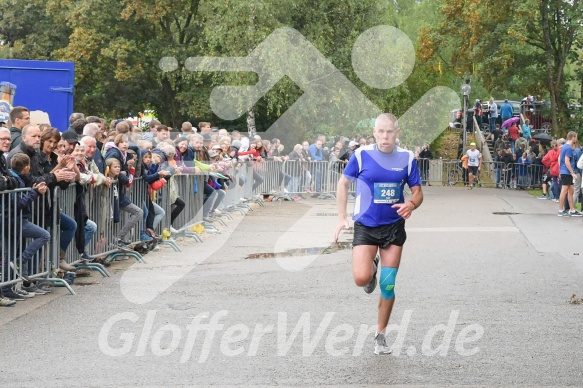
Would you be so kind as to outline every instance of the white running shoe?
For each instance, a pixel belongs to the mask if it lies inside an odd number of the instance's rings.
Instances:
[[[386,345],[386,342],[384,334],[380,333],[378,333],[374,339],[375,343],[374,354],[379,355],[387,355],[391,353],[391,349]]]

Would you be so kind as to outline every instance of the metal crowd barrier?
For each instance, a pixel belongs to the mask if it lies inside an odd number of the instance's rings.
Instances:
[[[223,210],[226,210],[227,215],[231,212],[237,212],[243,215],[251,208],[245,203],[252,198],[252,188],[253,184],[252,175],[253,171],[250,163],[237,163],[229,168],[228,173],[232,180],[231,185],[227,187]],[[251,175],[251,179],[247,178]]]
[[[337,183],[345,166],[338,162],[309,162],[289,161],[283,162],[272,161],[252,162],[239,162],[224,171],[232,180],[224,188],[226,195],[221,206],[225,217],[231,218],[230,212],[240,212],[243,216],[250,208],[246,201],[261,200],[256,197],[274,194],[283,199],[291,199],[289,195],[300,195],[306,193],[306,186],[312,186],[320,198],[335,198]],[[85,252],[89,256],[82,258],[73,239],[64,257],[67,263],[76,267],[97,270],[104,276],[110,275],[101,264],[93,263],[90,259],[101,258],[112,260],[122,256],[131,257],[143,262],[142,256],[128,247],[120,247],[116,245],[117,232],[129,215],[120,210],[121,222],[115,224],[113,217],[114,181],[111,187],[103,185],[87,188],[85,202],[89,219],[96,223],[97,228],[92,240],[88,243]],[[75,213],[77,194],[76,184],[71,184],[67,190],[57,187],[34,202],[33,223],[47,227],[51,234],[50,245],[42,248],[28,267],[30,278],[63,284],[73,295],[74,292],[65,280],[54,277],[54,270],[59,267],[60,211],[72,217]],[[175,228],[180,235],[202,241],[198,234],[190,229],[201,223],[205,228],[212,227],[213,222],[225,223],[218,217],[212,220],[203,219],[204,182],[209,175],[182,174],[172,177],[178,195],[185,203],[185,207],[174,223],[170,224],[172,207],[169,183],[156,194],[155,202],[165,210],[166,214],[158,226],[157,234],[162,235],[166,229]],[[21,215],[8,209],[15,209],[18,196],[31,190],[21,189],[0,193],[0,203],[4,213],[0,223],[2,251],[2,261],[0,287],[22,283],[23,265],[19,253],[23,251],[22,229],[19,225]],[[544,170],[543,166],[535,164],[484,162],[477,183],[485,187],[515,188],[522,189],[540,187]],[[417,160],[424,183],[455,186],[462,186],[468,182],[467,172],[462,168],[459,160],[423,160]],[[126,189],[126,194],[137,207],[143,208],[149,196],[148,185],[142,178],[136,178],[131,187]],[[140,245],[140,233],[145,227],[141,218],[125,239]],[[258,174],[264,181],[253,190],[254,173]],[[172,238],[160,242],[179,250],[178,246]],[[356,186],[356,181],[350,185],[349,193],[354,194]],[[49,215],[52,220],[49,226]]]
[[[23,263],[22,254],[28,241],[22,237],[22,231],[23,213],[17,211],[18,199],[33,190],[29,188],[0,192],[0,203],[2,211],[0,222],[0,242],[1,246],[0,287],[10,287],[23,282],[24,265],[26,265],[28,278],[37,282],[37,284],[44,282],[60,284],[68,288],[70,293],[76,294],[65,280],[53,277],[53,262],[54,240],[52,239],[38,251],[29,263]],[[49,191],[43,195],[39,195],[32,205],[32,213],[29,222],[44,229],[49,229],[47,225],[50,211]]]
[[[308,163],[294,160],[288,160],[283,163],[282,172],[289,176],[289,182],[287,186],[287,189],[290,194],[297,196],[305,193],[304,187],[305,187],[304,183],[306,179],[306,172],[308,168]]]
[[[22,235],[22,214],[17,214],[12,209],[17,209],[18,196],[32,190],[30,189],[19,189],[15,190],[0,192],[0,201],[2,212],[2,217],[0,220],[0,230],[2,234],[0,236],[2,265],[0,268],[1,273],[0,280],[0,287],[11,286],[22,282],[22,262],[19,254],[17,258],[17,252],[22,252],[23,248],[22,239],[18,237]]]
[[[163,237],[165,232],[175,228],[176,232],[175,235],[192,238],[198,242],[203,242],[198,234],[191,231],[189,228],[195,225],[202,223],[203,219],[202,215],[203,205],[203,182],[207,175],[182,174],[172,176],[167,183],[157,194],[157,204],[163,208],[167,212],[158,227],[157,234]],[[178,199],[182,200],[185,204],[184,208],[176,218],[174,224],[171,223],[171,214],[175,207],[171,192],[174,187]],[[174,239],[166,239],[159,242],[163,245],[170,245],[176,252],[180,250]]]
[[[513,164],[503,165],[498,169],[497,174],[500,174],[499,185],[501,188],[510,189],[524,189],[539,188],[541,187],[544,171],[544,166],[538,164],[514,163]]]
[[[255,188],[254,194],[267,195],[275,194],[276,199],[289,197],[287,190],[285,187],[285,176],[282,170],[282,162],[274,161],[263,161],[259,162],[255,162],[253,166],[253,171],[262,178],[262,183]],[[253,175],[250,179],[254,180]]]
[[[85,196],[85,203],[88,219],[96,223],[97,227],[92,239],[86,245],[87,259],[82,258],[76,246],[76,239],[73,239],[65,253],[65,262],[80,269],[85,268],[98,271],[104,276],[110,275],[102,264],[90,262],[90,259],[105,258],[112,260],[126,256],[134,257],[138,261],[143,261],[142,255],[128,247],[119,247],[116,243],[116,237],[120,226],[127,221],[128,215],[120,209],[120,223],[115,223],[113,218],[114,206],[114,186],[118,182],[112,181],[111,187],[101,185],[94,187],[88,186]],[[74,219],[76,206],[77,184],[73,183],[65,191],[56,186],[54,197],[55,214],[53,218],[53,233],[55,250],[53,256],[57,263],[59,258],[59,243],[61,236],[59,211]],[[140,230],[135,226],[124,239],[134,242],[140,242]],[[126,189],[126,195],[131,198],[134,187]],[[139,207],[140,205],[139,198],[132,198],[132,203]]]

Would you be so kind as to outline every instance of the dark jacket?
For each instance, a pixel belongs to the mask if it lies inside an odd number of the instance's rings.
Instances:
[[[423,159],[433,159],[433,155],[431,151],[428,149],[424,149],[419,153],[419,157]]]
[[[94,161],[101,174],[105,174],[105,159],[99,149],[97,149],[93,157],[93,161]]]
[[[158,172],[160,166],[153,163],[150,164],[150,166],[146,166],[145,164],[141,163],[141,176],[148,184],[152,184],[160,179]],[[141,162],[142,158],[143,160],[143,155],[148,151],[144,150],[140,150],[139,158]]]
[[[77,228],[75,233],[75,237],[76,247],[79,253],[84,253],[85,249],[85,229],[88,218],[85,201],[87,188],[84,184],[76,183],[76,192],[74,210],[74,218],[77,224]],[[81,173],[85,173],[87,172],[84,164],[81,163],[77,163],[77,166]]]
[[[14,193],[17,197],[16,203],[17,207],[17,214],[20,214],[22,212],[23,219],[32,220],[32,203],[37,199],[39,194],[36,190],[30,190],[32,191]],[[18,188],[26,188],[24,180],[26,176],[18,174],[12,170],[10,170],[11,175],[17,180],[18,184]]]
[[[339,160],[344,161],[349,161],[352,156],[354,153],[356,149],[353,150],[353,149],[349,147],[346,151],[345,153],[340,156]]]
[[[13,177],[9,171],[4,157],[4,153],[0,151],[0,191],[12,190],[18,187],[18,183],[17,179]]]
[[[42,169],[41,169],[44,174],[50,174],[53,169],[58,165],[58,155],[54,152],[49,156],[42,152],[39,152],[39,162]],[[66,181],[62,181],[58,182],[55,181],[55,184],[59,186],[61,190],[65,190],[69,187],[70,183]],[[49,190],[53,191],[54,187],[54,183],[53,185],[49,186]]]
[[[130,186],[133,181],[133,176],[130,172],[127,163],[124,159],[121,152],[117,146],[113,146],[107,150],[105,157],[106,160],[111,158],[115,158],[119,161],[121,166],[121,170],[119,175],[117,179],[118,183],[119,206],[123,208],[127,206],[132,203],[130,199],[125,195],[125,188]],[[127,159],[132,157],[128,154]]]
[[[22,140],[22,137],[21,130],[15,127],[11,127],[10,129],[11,137],[11,142],[10,151],[17,147],[17,146],[21,144]]]
[[[40,151],[28,146],[24,143],[22,143],[10,151],[6,159],[8,167],[10,167],[10,161],[13,155],[17,153],[23,153],[29,156],[31,163],[30,174],[23,179],[27,187],[32,187],[32,185],[36,183],[45,182],[47,186],[52,187],[57,183],[56,176],[51,173],[46,173],[44,169],[44,163]]]

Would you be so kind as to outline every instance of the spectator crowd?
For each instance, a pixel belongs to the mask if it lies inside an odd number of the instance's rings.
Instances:
[[[306,195],[318,196],[326,184],[324,176],[331,171],[341,173],[356,148],[373,143],[375,138],[357,136],[333,139],[328,147],[326,136],[319,135],[311,141],[304,141],[287,150],[279,139],[263,139],[257,135],[248,137],[236,131],[214,128],[207,122],[198,122],[198,128],[186,121],[178,130],[152,119],[146,132],[128,120],[121,119],[108,122],[101,118],[74,112],[69,119],[70,127],[61,132],[47,124],[37,125],[30,123],[30,111],[25,107],[14,107],[10,113],[10,120],[0,127],[0,191],[6,201],[16,205],[3,208],[1,221],[3,258],[0,297],[0,305],[7,306],[50,291],[48,287],[31,279],[33,257],[49,244],[51,227],[59,226],[59,270],[63,273],[71,270],[78,276],[89,276],[89,271],[71,266],[65,258],[70,249],[79,259],[107,263],[90,257],[87,247],[95,242],[95,232],[102,219],[89,219],[85,194],[93,187],[104,186],[113,191],[111,211],[103,214],[119,224],[113,245],[127,248],[134,243],[127,238],[131,230],[138,230],[141,241],[147,244],[156,240],[158,226],[168,210],[170,214],[170,231],[175,234],[174,222],[185,207],[185,200],[178,196],[173,177],[182,174],[204,175],[203,220],[210,220],[221,215],[227,189],[238,183],[229,175],[230,167],[249,161],[286,163],[288,168],[278,169],[277,178],[283,193],[295,200],[304,199]],[[57,187],[61,190],[74,190],[75,211],[67,215],[60,209],[53,209],[52,197]],[[143,203],[133,203],[127,191],[139,177],[147,183],[147,200]],[[171,207],[165,209],[158,203],[156,193],[164,187],[169,190]],[[253,169],[253,190],[263,184],[264,178]],[[20,244],[9,244],[13,230],[21,231]],[[20,287],[6,283],[16,276],[22,276]],[[33,217],[33,209],[37,205],[43,217]],[[17,261],[23,265],[17,275],[15,270]],[[59,222],[52,222],[55,214]]]

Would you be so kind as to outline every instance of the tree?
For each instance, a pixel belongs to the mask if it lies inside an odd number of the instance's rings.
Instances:
[[[53,15],[46,11],[45,0],[5,0],[0,8],[0,19],[2,23],[0,30],[0,41],[4,41],[8,48],[7,56],[24,59],[51,59],[54,51],[67,45],[70,30]]]
[[[565,84],[564,69],[574,43],[582,32],[583,14],[583,7],[579,0],[568,1],[552,0],[541,0],[539,6],[541,18],[542,39],[546,63],[547,81],[551,99],[551,111],[553,122],[553,129],[555,133],[559,133],[559,117],[566,125],[568,115],[566,99],[560,97]]]
[[[550,94],[554,134],[560,134],[560,124],[564,124],[566,119],[566,100],[559,95],[564,82],[564,67],[573,42],[581,31],[582,13],[580,1],[544,0],[528,0],[518,3],[499,0],[480,1],[476,0],[445,0],[441,11],[446,19],[439,26],[422,30],[421,35],[420,55],[426,60],[437,57],[449,63],[454,70],[460,74],[468,73],[478,75],[491,91],[500,90],[499,85],[512,85],[520,94],[525,95],[543,85]],[[444,50],[449,57],[443,59]]]

